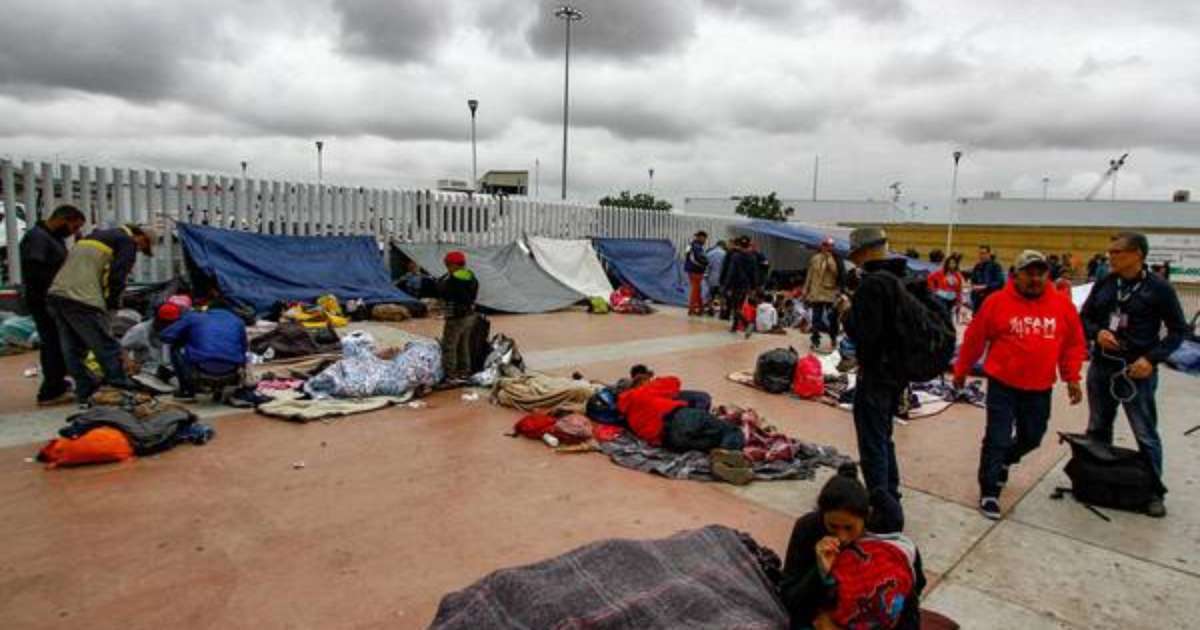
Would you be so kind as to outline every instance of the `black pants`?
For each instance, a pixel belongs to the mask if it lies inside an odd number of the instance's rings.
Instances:
[[[1051,410],[1051,390],[1039,391],[1018,390],[993,379],[989,379],[987,395],[987,425],[982,443],[978,475],[981,497],[998,497],[1001,489],[999,483],[1003,468],[1018,462],[1027,454],[1039,446],[1046,431]]]
[[[706,412],[710,410],[712,401],[711,396],[706,392],[691,390],[682,390],[676,397],[676,399],[685,402],[687,406],[693,409],[698,409]]]
[[[221,381],[236,378],[240,366],[230,365],[215,370],[211,369],[207,370],[193,362],[187,355],[185,348],[180,346],[171,346],[170,351],[171,364],[179,384],[179,393],[190,395],[197,394],[197,378],[204,378],[208,381]]]
[[[902,498],[899,490],[900,478],[893,437],[893,420],[898,410],[903,387],[861,372],[854,392],[853,413],[861,470],[868,491],[882,489],[898,501]]]
[[[814,345],[820,344],[821,332],[825,332],[830,335],[832,344],[836,346],[840,323],[838,314],[832,303],[817,302],[811,304],[813,320],[811,338]]]
[[[59,333],[64,362],[75,384],[75,395],[78,402],[87,402],[99,386],[84,362],[89,350],[93,353],[103,372],[104,382],[116,387],[130,389],[136,386],[125,373],[121,358],[121,348],[112,334],[108,316],[104,311],[72,300],[53,297],[49,297],[49,309],[55,321]]]
[[[736,331],[738,328],[738,324],[742,319],[741,314],[742,306],[745,301],[750,290],[747,288],[737,288],[728,290],[727,297],[727,308],[731,309],[731,331]],[[754,322],[744,322],[748,325]]]
[[[744,438],[740,428],[719,419],[706,411],[689,407],[680,407],[665,418],[663,436],[663,446],[669,450],[684,452],[693,450],[707,452],[714,449],[741,450],[744,446]]]
[[[60,396],[68,391],[67,370],[64,358],[58,327],[46,304],[42,302],[37,304],[29,304],[29,311],[34,321],[40,342],[40,365],[42,380],[37,396],[38,401],[48,401]]]

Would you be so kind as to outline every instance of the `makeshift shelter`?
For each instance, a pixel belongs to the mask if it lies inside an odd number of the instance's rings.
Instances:
[[[639,293],[656,302],[678,306],[687,306],[690,288],[681,258],[670,241],[658,239],[622,239],[600,238],[594,240],[598,255],[620,281],[630,283]]]
[[[451,244],[415,244],[404,243],[396,245],[403,253],[435,277],[444,273],[444,256],[451,251],[461,251],[467,256],[467,265],[476,275],[480,286],[476,304],[498,311],[512,313],[544,313],[565,308],[585,298],[583,294],[565,286],[538,266],[530,255],[517,243],[500,246],[474,247]]]
[[[260,314],[268,312],[278,302],[303,301],[312,303],[321,295],[332,294],[342,301],[361,299],[369,303],[399,303],[421,311],[421,303],[393,286],[375,240],[369,236],[291,236],[259,234],[179,223],[178,233],[192,270],[208,282],[215,282],[226,298],[251,306]]]
[[[567,240],[533,236],[528,236],[526,241],[538,265],[548,274],[564,285],[588,297],[602,297],[607,300],[613,288],[589,240]]]
[[[843,258],[848,256],[850,248],[847,228],[823,228],[790,222],[754,220],[731,226],[733,234],[751,236],[769,260],[772,270],[791,271],[807,268],[808,260],[820,247],[822,241],[828,236],[834,238],[834,253]],[[909,271],[927,273],[937,269],[938,264],[909,259],[908,264]]]

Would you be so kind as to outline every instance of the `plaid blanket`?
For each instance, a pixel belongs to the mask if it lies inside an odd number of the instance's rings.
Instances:
[[[445,630],[608,628],[651,630],[659,628],[722,629],[786,629],[790,621],[756,555],[761,548],[734,530],[713,524],[701,529],[685,531],[665,539],[644,541],[614,539],[597,542],[531,566],[499,570],[465,589],[444,596],[431,628]]]
[[[684,479],[716,481],[712,473],[708,454],[697,451],[677,452],[653,446],[627,433],[618,438],[599,445],[600,450],[609,455],[613,462],[622,466],[656,474],[673,479]],[[849,460],[834,448],[794,441],[792,458],[769,461],[752,461],[755,480],[812,479],[818,466],[824,465],[834,468]]]

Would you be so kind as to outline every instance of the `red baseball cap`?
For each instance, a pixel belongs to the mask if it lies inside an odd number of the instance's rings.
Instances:
[[[182,310],[179,305],[172,303],[165,303],[160,306],[156,314],[156,319],[166,322],[173,322],[179,320],[182,314]]]
[[[451,265],[466,266],[466,257],[464,253],[460,251],[450,251],[444,258],[444,264]]]

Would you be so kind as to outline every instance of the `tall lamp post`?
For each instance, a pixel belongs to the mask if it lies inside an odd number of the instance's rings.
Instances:
[[[1050,181],[1050,177],[1042,177],[1043,191],[1043,199],[1044,201],[1048,199],[1048,186]]]
[[[323,184],[323,152],[324,142],[319,140],[315,143],[317,151],[317,171],[318,185]]]
[[[476,137],[476,113],[479,102],[477,99],[469,99],[467,102],[471,115],[471,132],[472,154],[472,190],[477,189],[478,185],[477,166]]]
[[[654,190],[654,178],[655,168],[648,168],[649,178],[649,194],[653,196]]]
[[[563,148],[561,186],[561,198],[565,201],[567,193],[568,130],[569,122],[569,76],[571,23],[582,20],[584,16],[582,11],[569,6],[563,5],[556,10],[554,15],[565,22],[565,52],[564,75],[563,124]]]
[[[952,182],[952,192],[950,201],[946,248],[945,251],[947,256],[951,255],[952,249],[953,234],[957,211],[957,181],[959,165],[963,152],[957,150],[952,153],[954,164]]]

